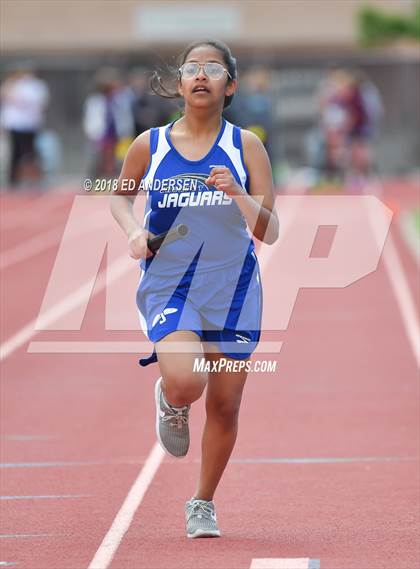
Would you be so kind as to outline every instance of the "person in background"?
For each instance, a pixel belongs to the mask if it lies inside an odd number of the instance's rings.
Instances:
[[[273,120],[272,103],[269,91],[270,77],[269,72],[266,68],[260,67],[252,67],[246,74],[244,78],[244,84],[237,94],[237,100],[232,104],[232,109],[225,113],[226,118],[234,122],[243,128],[249,130],[258,136],[263,143],[269,155]]]
[[[347,106],[348,122],[347,140],[348,144],[348,158],[346,184],[350,189],[357,189],[366,184],[372,174],[374,164],[373,143],[379,131],[381,121],[384,114],[383,106],[379,91],[366,75],[361,72],[356,72],[351,77],[347,85],[347,89],[345,93],[345,102]]]
[[[47,107],[49,100],[49,90],[46,82],[38,78],[31,67],[22,65],[14,70],[5,80],[0,90],[1,109],[0,114],[0,125],[8,134],[10,145],[9,183],[12,188],[23,182],[39,182],[41,175],[41,171],[35,144],[36,138],[43,126]]]
[[[119,166],[119,144],[125,145],[125,139],[131,141],[134,136],[134,123],[131,106],[132,96],[117,70],[112,68],[103,68],[95,75],[95,88],[93,93],[88,96],[85,102],[83,116],[83,127],[90,144],[90,150],[92,155],[91,178],[116,176]]]
[[[131,91],[132,103],[131,102],[134,123],[135,137],[155,126],[161,126],[165,124],[170,114],[173,110],[174,105],[164,101],[151,92],[149,87],[150,79],[147,69],[142,68],[134,68],[129,75],[129,87]]]
[[[361,72],[350,72],[342,70],[331,72],[321,87],[319,96],[321,144],[323,151],[322,168],[328,179],[337,179],[351,190],[360,189],[368,180],[373,168],[373,159],[372,142],[377,133],[383,113],[383,108],[379,92],[373,83]]]
[[[342,70],[337,70],[329,74],[321,85],[318,97],[320,123],[321,142],[323,151],[321,164],[323,172],[328,179],[338,179],[342,181],[344,175],[346,156],[346,133],[348,126],[348,113],[344,101],[344,92],[349,79],[348,74]]]

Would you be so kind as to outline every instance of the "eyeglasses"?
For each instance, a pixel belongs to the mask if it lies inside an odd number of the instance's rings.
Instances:
[[[205,74],[208,78],[213,79],[220,80],[224,76],[225,72],[231,80],[232,78],[231,74],[220,63],[214,62],[207,62],[203,64],[196,62],[187,62],[182,65],[179,69],[180,76],[186,79],[190,79],[197,76],[202,68],[203,68]]]

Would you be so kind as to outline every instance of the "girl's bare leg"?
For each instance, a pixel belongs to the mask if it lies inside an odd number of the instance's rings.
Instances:
[[[208,501],[212,500],[216,489],[230,457],[235,444],[238,428],[238,417],[242,394],[248,372],[244,369],[236,372],[209,372],[208,377],[206,404],[207,417],[202,437],[202,455],[200,476],[195,498]],[[227,356],[219,353],[207,354],[206,358],[212,361],[216,361]]]

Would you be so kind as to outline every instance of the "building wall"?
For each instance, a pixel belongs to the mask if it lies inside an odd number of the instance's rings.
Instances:
[[[0,0],[0,40],[2,49],[3,77],[17,63],[29,60],[50,86],[51,98],[48,113],[47,127],[58,133],[65,151],[63,160],[66,173],[83,172],[86,152],[81,125],[83,102],[91,89],[95,72],[104,65],[116,66],[122,73],[138,65],[153,69],[164,61],[170,63],[184,45],[195,37],[217,37],[227,40],[239,62],[239,78],[250,65],[264,65],[273,70],[279,80],[271,82],[275,101],[276,153],[296,165],[304,165],[304,137],[317,121],[315,94],[320,77],[327,68],[336,67],[364,69],[381,91],[386,111],[377,161],[382,169],[392,171],[405,171],[418,163],[420,121],[418,104],[419,96],[419,61],[418,48],[405,49],[394,45],[388,49],[364,51],[356,48],[355,20],[358,9],[367,2],[391,10],[401,11],[410,9],[411,0],[264,0],[233,2],[144,2],[109,0]],[[160,33],[158,29],[167,29],[167,34]]]
[[[367,4],[399,12],[410,10],[412,0],[275,0],[208,2],[186,1],[180,2],[172,0],[149,2],[97,0],[2,0],[0,4],[1,16],[1,45],[3,53],[42,50],[52,51],[121,50],[146,49],[152,46],[176,45],[190,40],[209,36],[227,40],[235,46],[309,47],[314,46],[352,46],[356,44],[356,16],[359,9]]]

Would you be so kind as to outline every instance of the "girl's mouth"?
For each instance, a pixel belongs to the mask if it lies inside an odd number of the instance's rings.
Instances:
[[[204,92],[209,93],[209,90],[204,86],[195,86],[192,91],[193,93],[200,92]]]

